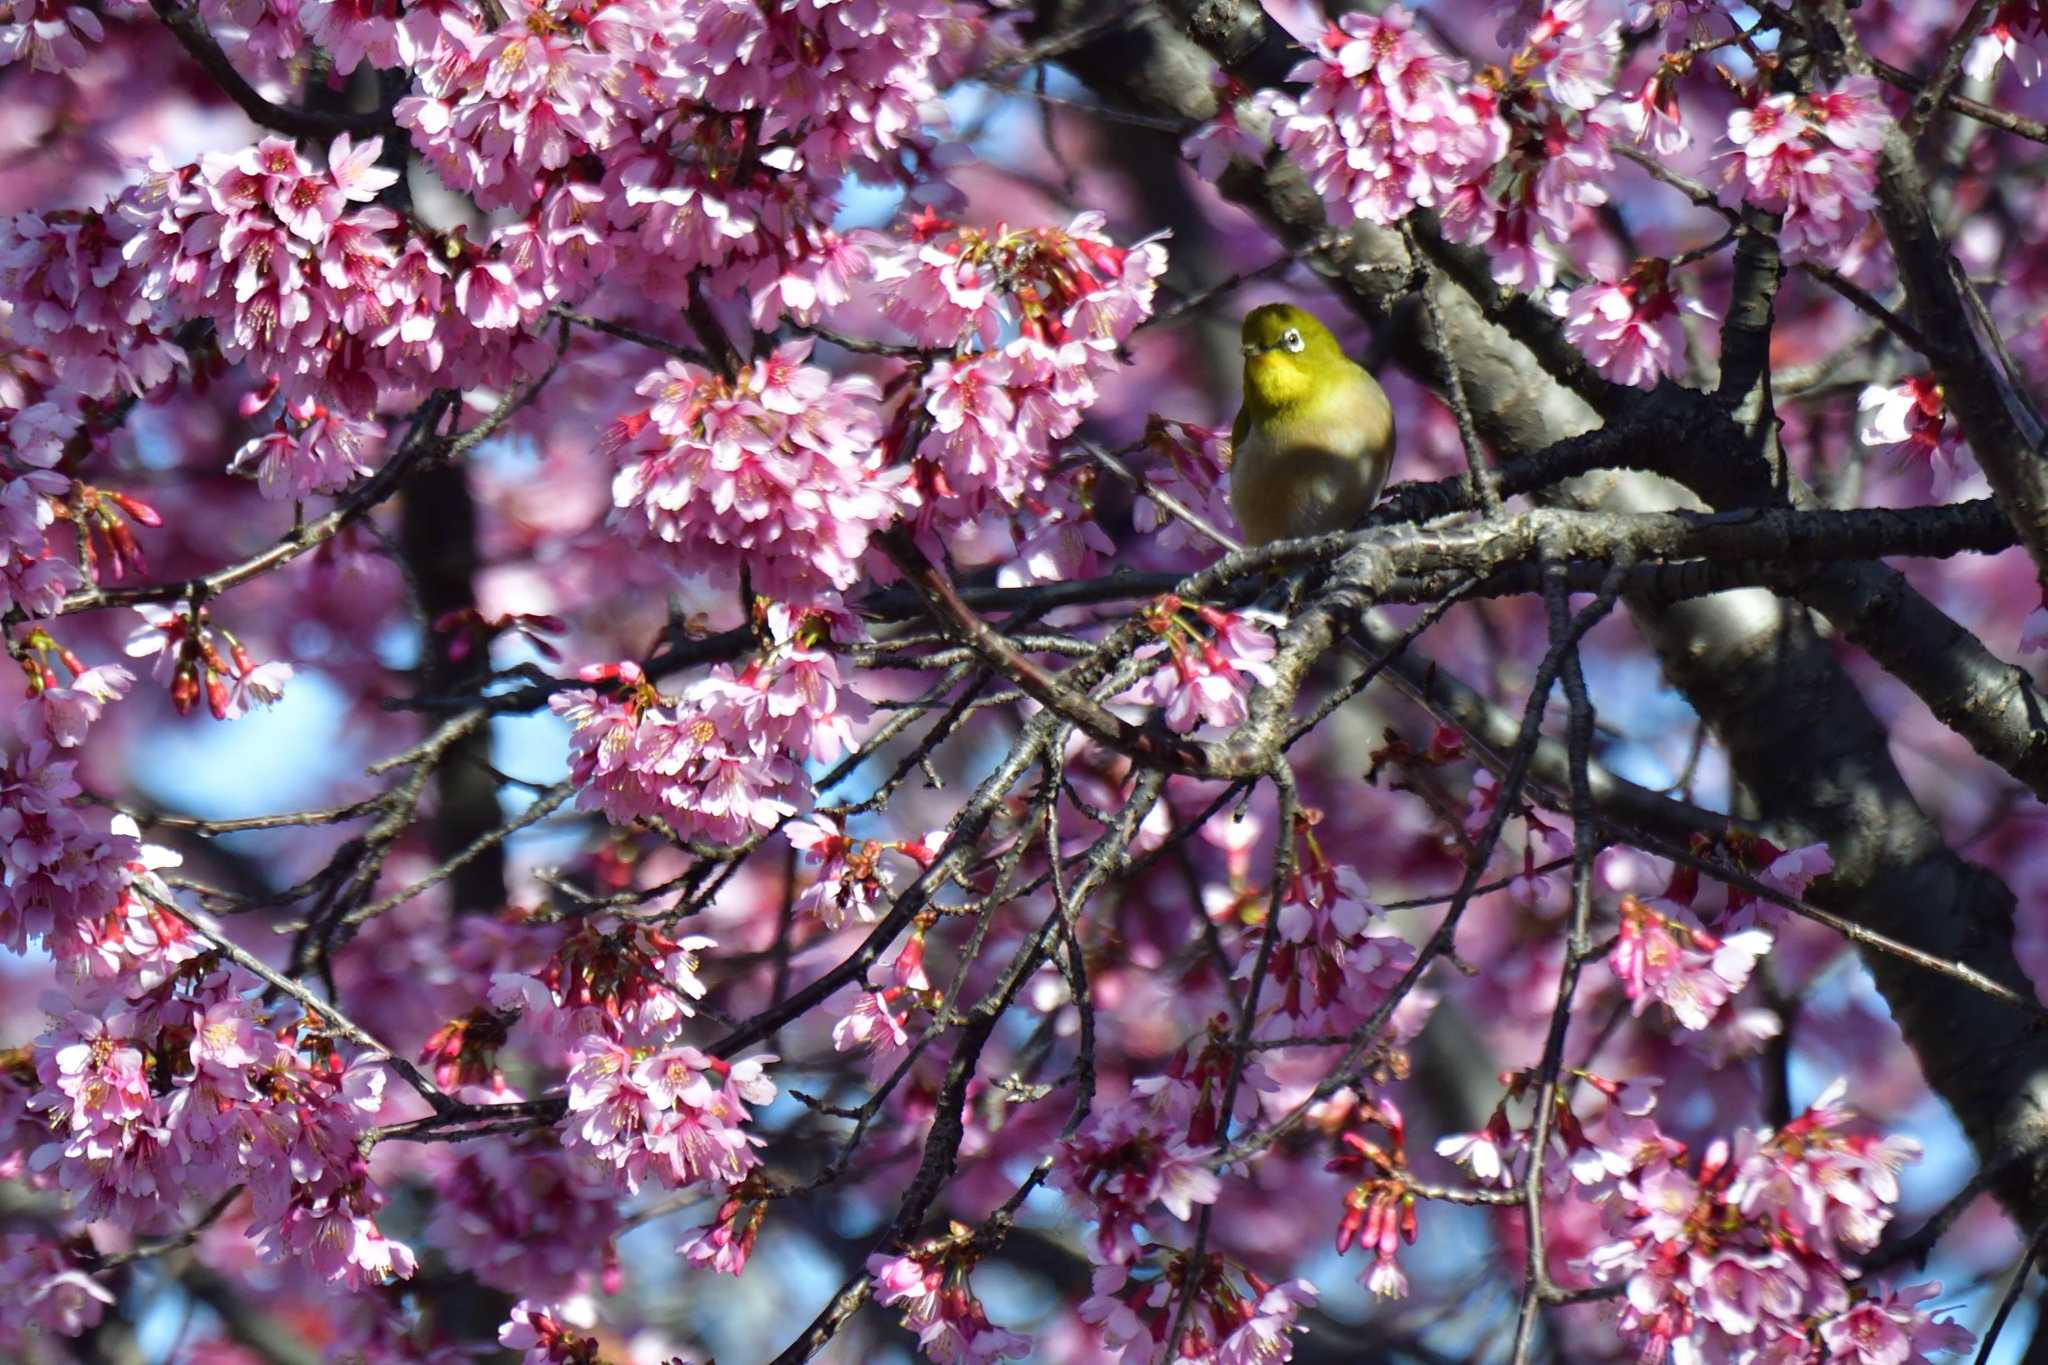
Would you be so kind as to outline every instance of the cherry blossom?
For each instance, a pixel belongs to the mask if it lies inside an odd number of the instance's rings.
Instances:
[[[1363,221],[1390,226],[1415,208],[1444,207],[1460,189],[1483,177],[1506,150],[1507,133],[1491,91],[1466,85],[1467,67],[1443,54],[1414,30],[1411,13],[1396,4],[1377,17],[1347,12],[1320,37],[1316,55],[1298,65],[1290,77],[1313,84],[1299,104],[1279,97],[1271,100],[1277,143],[1308,166],[1313,184],[1339,222]]]
[[[575,925],[542,968],[531,975],[501,971],[492,982],[492,1002],[502,1008],[518,1010],[546,1033],[570,1038],[599,1033],[632,1043],[653,1044],[673,1038],[682,1021],[693,1017],[706,988],[698,975],[699,954],[715,945],[707,935],[670,936],[657,927],[605,915],[592,915]]]
[[[1186,1253],[1168,1251],[1134,1268],[1119,1264],[1097,1266],[1093,1274],[1093,1295],[1081,1305],[1080,1316],[1099,1329],[1103,1345],[1119,1360],[1171,1359],[1227,1365],[1262,1365],[1292,1360],[1292,1338],[1301,1309],[1313,1306],[1319,1297],[1314,1287],[1299,1279],[1274,1284],[1213,1254],[1197,1262]],[[1176,1319],[1176,1306],[1184,1298],[1190,1309],[1180,1319],[1181,1334],[1176,1348],[1169,1352],[1167,1340]]]
[[[1852,1285],[1838,1256],[1875,1245],[1897,1197],[1896,1170],[1918,1155],[1917,1144],[1869,1138],[1840,1103],[1839,1081],[1781,1130],[1743,1130],[1732,1143],[1716,1139],[1693,1166],[1660,1157],[1618,1183],[1607,1210],[1620,1239],[1594,1253],[1589,1266],[1599,1281],[1626,1281],[1621,1331],[1648,1351],[1691,1350],[1713,1358],[1748,1350],[1794,1352],[1788,1359],[1812,1359],[1806,1344],[1816,1326],[1831,1360],[1924,1360],[1923,1351],[1967,1350],[1971,1335],[1914,1307],[1940,1289],[1926,1285],[1874,1300]]]
[[[720,1273],[738,1276],[744,1272],[767,1209],[766,1201],[736,1196],[727,1199],[720,1205],[713,1222],[688,1234],[675,1250],[690,1263]]]
[[[1881,141],[1887,114],[1873,82],[1859,76],[1812,98],[1775,94],[1730,114],[1727,133],[1736,150],[1728,172],[1730,187],[1761,208],[1783,215],[1780,241],[1789,256],[1827,259],[1846,248],[1863,224],[1862,214],[1875,202],[1874,151]]]
[[[1895,452],[1902,462],[1925,463],[1932,477],[1933,497],[1946,500],[1975,467],[1949,412],[1940,386],[1931,375],[1917,375],[1891,388],[1867,386],[1858,399],[1859,437],[1866,445]]]
[[[1228,613],[1202,606],[1192,611],[1208,634],[1188,621],[1177,598],[1162,599],[1148,614],[1147,622],[1157,639],[1140,648],[1140,657],[1166,657],[1169,661],[1129,694],[1129,699],[1162,707],[1167,725],[1182,734],[1204,725],[1227,728],[1245,719],[1247,695],[1252,685],[1271,685],[1274,677],[1269,663],[1276,650],[1270,631],[1279,621],[1264,612]]]
[[[499,1345],[524,1352],[523,1365],[595,1365],[599,1344],[596,1338],[584,1334],[584,1330],[594,1325],[595,1315],[588,1300],[572,1300],[565,1304],[543,1305],[528,1299],[514,1304],[509,1316],[498,1332]]]
[[[1704,1029],[1729,998],[1745,985],[1758,959],[1771,945],[1771,935],[1759,929],[1745,929],[1721,937],[1698,925],[1682,907],[1670,902],[1647,902],[1625,896],[1621,904],[1621,929],[1608,961],[1631,1003],[1631,1012],[1639,1015],[1654,1000],[1665,1004],[1683,1028]]]
[[[1965,57],[1964,70],[1973,81],[1989,82],[2003,64],[2010,63],[2023,82],[2030,84],[2041,75],[2041,57],[2037,46],[2048,27],[2048,19],[2037,0],[2006,0],[1996,6],[1990,18],[1972,43]]]
[[[100,1323],[106,1306],[116,1302],[114,1295],[87,1271],[73,1254],[28,1232],[12,1232],[0,1238],[0,1269],[23,1296],[19,1301],[26,1310],[26,1321],[12,1319],[0,1329],[0,1341],[17,1350],[27,1350],[25,1327],[34,1327],[69,1337],[78,1336]]]
[[[849,589],[857,580],[870,538],[916,502],[901,469],[884,469],[875,441],[880,431],[874,386],[860,379],[834,380],[826,371],[804,364],[812,345],[796,340],[729,380],[693,363],[674,361],[642,382],[638,389],[653,405],[614,424],[610,443],[622,466],[612,488],[619,522],[685,575],[713,574],[733,582],[745,565],[757,590],[780,596]]]
[[[1192,1218],[1195,1205],[1214,1203],[1220,1192],[1220,1182],[1209,1166],[1209,1156],[1173,1134],[1172,1112],[1160,1105],[1131,1099],[1104,1108],[1060,1148],[1052,1169],[1051,1184],[1091,1207],[1097,1225],[1092,1240],[1092,1254],[1102,1263],[1126,1262],[1141,1252],[1134,1231],[1148,1226],[1149,1209],[1156,1203],[1177,1220]]]
[[[1029,1339],[991,1324],[967,1281],[974,1259],[971,1249],[953,1245],[895,1256],[875,1254],[866,1262],[877,1302],[902,1308],[904,1326],[918,1334],[921,1352],[938,1365],[974,1365],[1026,1356],[1032,1347]],[[957,1243],[967,1229],[956,1227],[954,1238]]]
[[[310,1018],[281,1023],[270,1018],[233,976],[194,958],[158,986],[136,986],[105,1017],[74,1009],[35,1044],[38,1090],[27,1103],[48,1117],[47,1141],[31,1155],[32,1168],[48,1172],[88,1219],[114,1218],[140,1229],[164,1230],[175,1222],[181,1196],[204,1202],[242,1185],[250,1191],[249,1232],[266,1259],[301,1259],[319,1276],[359,1287],[408,1277],[415,1263],[408,1247],[384,1237],[371,1217],[384,1201],[355,1147],[355,1139],[382,1107],[383,1074],[373,1055],[347,1064],[321,1042]]]
[[[1620,383],[1648,387],[1664,376],[1681,374],[1685,368],[1681,313],[1687,310],[1708,317],[1705,308],[1670,289],[1665,262],[1645,259],[1619,280],[1597,280],[1571,291],[1565,302],[1566,333],[1602,372]]]
[[[772,1102],[777,1090],[762,1072],[773,1057],[756,1057],[730,1064],[684,1044],[656,1050],[631,1049],[597,1034],[578,1040],[568,1081],[568,1124],[563,1138],[568,1149],[608,1171],[631,1193],[650,1177],[673,1188],[708,1180],[737,1185],[760,1161],[753,1151],[760,1141],[745,1131],[749,1107]]]

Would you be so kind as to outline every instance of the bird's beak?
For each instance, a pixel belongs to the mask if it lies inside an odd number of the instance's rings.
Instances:
[[[1244,357],[1249,358],[1260,354],[1264,349],[1257,344],[1250,342],[1241,343],[1240,351]]]

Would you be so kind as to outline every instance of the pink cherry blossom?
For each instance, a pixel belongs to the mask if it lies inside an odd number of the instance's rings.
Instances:
[[[1251,685],[1270,686],[1274,680],[1269,662],[1277,649],[1269,632],[1278,620],[1263,613],[1227,613],[1204,607],[1195,611],[1208,635],[1186,622],[1177,599],[1166,599],[1149,615],[1157,640],[1140,648],[1140,657],[1166,656],[1168,662],[1129,694],[1130,699],[1161,707],[1169,727],[1183,734],[1204,725],[1227,728],[1245,719],[1247,695]]]
[[[1814,1360],[1806,1344],[1816,1333],[1833,1361],[1920,1361],[1926,1351],[1967,1350],[1971,1335],[1915,1307],[1939,1288],[1926,1286],[1875,1299],[1851,1288],[1841,1252],[1874,1246],[1898,1196],[1896,1171],[1918,1148],[1868,1137],[1841,1103],[1839,1081],[1781,1130],[1742,1131],[1732,1143],[1716,1140],[1690,1170],[1669,1152],[1618,1182],[1606,1202],[1609,1219],[1619,1237],[1593,1254],[1587,1266],[1598,1281],[1626,1280],[1620,1330],[1645,1351],[1690,1350],[1700,1358],[1732,1358],[1746,1351],[1791,1351],[1786,1360]]]
[[[1698,926],[1682,908],[1670,902],[1647,903],[1625,896],[1621,909],[1621,930],[1608,960],[1631,1003],[1631,1013],[1640,1015],[1653,999],[1666,1005],[1683,1028],[1704,1029],[1716,1013],[1747,982],[1758,958],[1771,947],[1771,935],[1759,929],[1747,929],[1719,937]]]
[[[1857,77],[1812,98],[1775,94],[1732,113],[1727,136],[1737,149],[1728,173],[1730,185],[1751,203],[1784,216],[1779,238],[1788,256],[1826,259],[1846,248],[1863,226],[1863,213],[1875,202],[1874,152],[1887,119],[1870,78]]]
[[[382,430],[374,423],[333,412],[310,400],[285,405],[271,431],[244,444],[229,465],[231,472],[254,474],[266,498],[295,501],[316,493],[338,493],[359,475],[369,472],[364,455],[381,440]]]
[[[767,1208],[764,1200],[733,1197],[723,1201],[712,1223],[688,1233],[675,1250],[691,1264],[736,1277],[744,1272]]]
[[[545,1304],[525,1299],[514,1304],[497,1337],[499,1344],[512,1350],[523,1351],[522,1365],[583,1365],[594,1357],[599,1343],[585,1331],[595,1325],[595,1315],[588,1300],[577,1299],[564,1304]]]
[[[1026,1356],[1032,1347],[1029,1339],[991,1324],[967,1280],[974,1257],[964,1249],[896,1256],[872,1255],[867,1263],[877,1303],[902,1307],[903,1325],[918,1334],[921,1351],[937,1365],[977,1365]]]
[[[1602,373],[1621,383],[1649,388],[1666,375],[1683,374],[1685,339],[1680,316],[1685,309],[1707,317],[1705,308],[1671,290],[1664,262],[1646,259],[1619,280],[1591,282],[1572,291],[1566,301],[1566,332]]]
[[[105,35],[98,14],[81,6],[57,0],[10,0],[0,11],[6,18],[0,25],[0,67],[20,62],[35,70],[60,73],[85,63],[87,43],[98,43]]]
[[[501,972],[492,984],[491,1000],[502,1008],[523,1010],[528,1020],[550,1035],[570,1038],[599,1033],[635,1044],[656,1044],[674,1037],[682,1021],[693,1017],[706,988],[698,975],[700,954],[714,943],[705,935],[674,937],[653,925],[601,914],[584,918],[572,928],[543,967],[532,974]]]
[[[728,1064],[684,1044],[655,1051],[634,1050],[595,1034],[578,1041],[568,1081],[568,1121],[564,1137],[566,1148],[607,1170],[631,1193],[649,1178],[674,1188],[708,1180],[737,1185],[760,1161],[753,1151],[760,1141],[745,1131],[750,1106],[771,1102],[777,1090],[761,1071],[773,1058],[759,1057]]]
[[[1910,376],[1894,388],[1866,387],[1858,399],[1859,437],[1866,445],[1895,452],[1902,462],[1925,463],[1932,475],[1933,495],[1937,500],[1949,498],[1957,485],[1976,469],[1959,428],[1949,413],[1940,385],[1929,375]]]
[[[1395,4],[1377,18],[1354,12],[1342,15],[1319,40],[1316,55],[1296,66],[1291,79],[1312,83],[1299,105],[1283,98],[1270,99],[1278,145],[1307,164],[1313,184],[1339,223],[1362,221],[1391,226],[1415,208],[1442,208],[1459,189],[1484,177],[1506,149],[1506,130],[1491,92],[1465,84],[1468,70],[1415,32],[1410,12]]]
[[[82,1267],[77,1257],[29,1232],[11,1232],[0,1238],[0,1272],[20,1296],[17,1300],[26,1313],[0,1324],[0,1343],[25,1353],[31,1349],[25,1328],[34,1327],[66,1337],[77,1337],[100,1323],[105,1307],[116,1302],[114,1294]]]
[[[2006,0],[1995,8],[1989,21],[1980,31],[1966,54],[1964,70],[1973,81],[1990,82],[2003,63],[2010,63],[2023,83],[2030,84],[2040,76],[2042,68],[2039,45],[2048,29],[2048,18],[2038,0]]]
[[[1974,1341],[1973,1334],[1956,1324],[1938,1318],[1918,1304],[1942,1292],[1939,1282],[1901,1288],[1881,1297],[1863,1299],[1842,1315],[1822,1323],[1820,1337],[1829,1352],[1829,1360],[1856,1365],[1873,1365],[1896,1361],[1911,1364],[1930,1359],[1933,1353],[1966,1352]]]
[[[1170,1111],[1132,1099],[1115,1105],[1099,1106],[1094,1117],[1060,1147],[1052,1169],[1051,1184],[1088,1206],[1096,1222],[1091,1254],[1101,1262],[1126,1262],[1139,1252],[1134,1233],[1140,1226],[1152,1230],[1150,1207],[1156,1203],[1175,1219],[1189,1219],[1196,1204],[1214,1204],[1222,1186],[1208,1164],[1208,1156],[1174,1135]]]
[[[861,379],[836,380],[807,363],[809,341],[788,343],[729,381],[688,362],[672,362],[638,386],[653,406],[616,423],[611,444],[623,465],[612,487],[618,523],[683,574],[735,580],[744,564],[757,590],[779,596],[801,596],[853,586],[871,538],[916,502],[900,469],[884,469],[876,441],[880,429],[873,385]]]

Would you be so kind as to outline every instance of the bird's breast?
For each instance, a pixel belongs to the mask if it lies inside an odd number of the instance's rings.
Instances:
[[[1381,396],[1376,407],[1367,403],[1319,422],[1275,421],[1253,428],[1235,451],[1231,471],[1231,502],[1248,543],[1257,544],[1345,529],[1355,524],[1377,497],[1388,471],[1392,445],[1391,414]]]

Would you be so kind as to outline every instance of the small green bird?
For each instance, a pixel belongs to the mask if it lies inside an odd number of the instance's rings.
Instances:
[[[1334,335],[1308,312],[1288,304],[1268,304],[1250,311],[1242,326],[1243,401],[1232,428],[1231,505],[1249,546],[1352,528],[1376,500],[1389,472],[1396,435],[1392,408],[1382,388],[1368,371],[1345,356]]]

